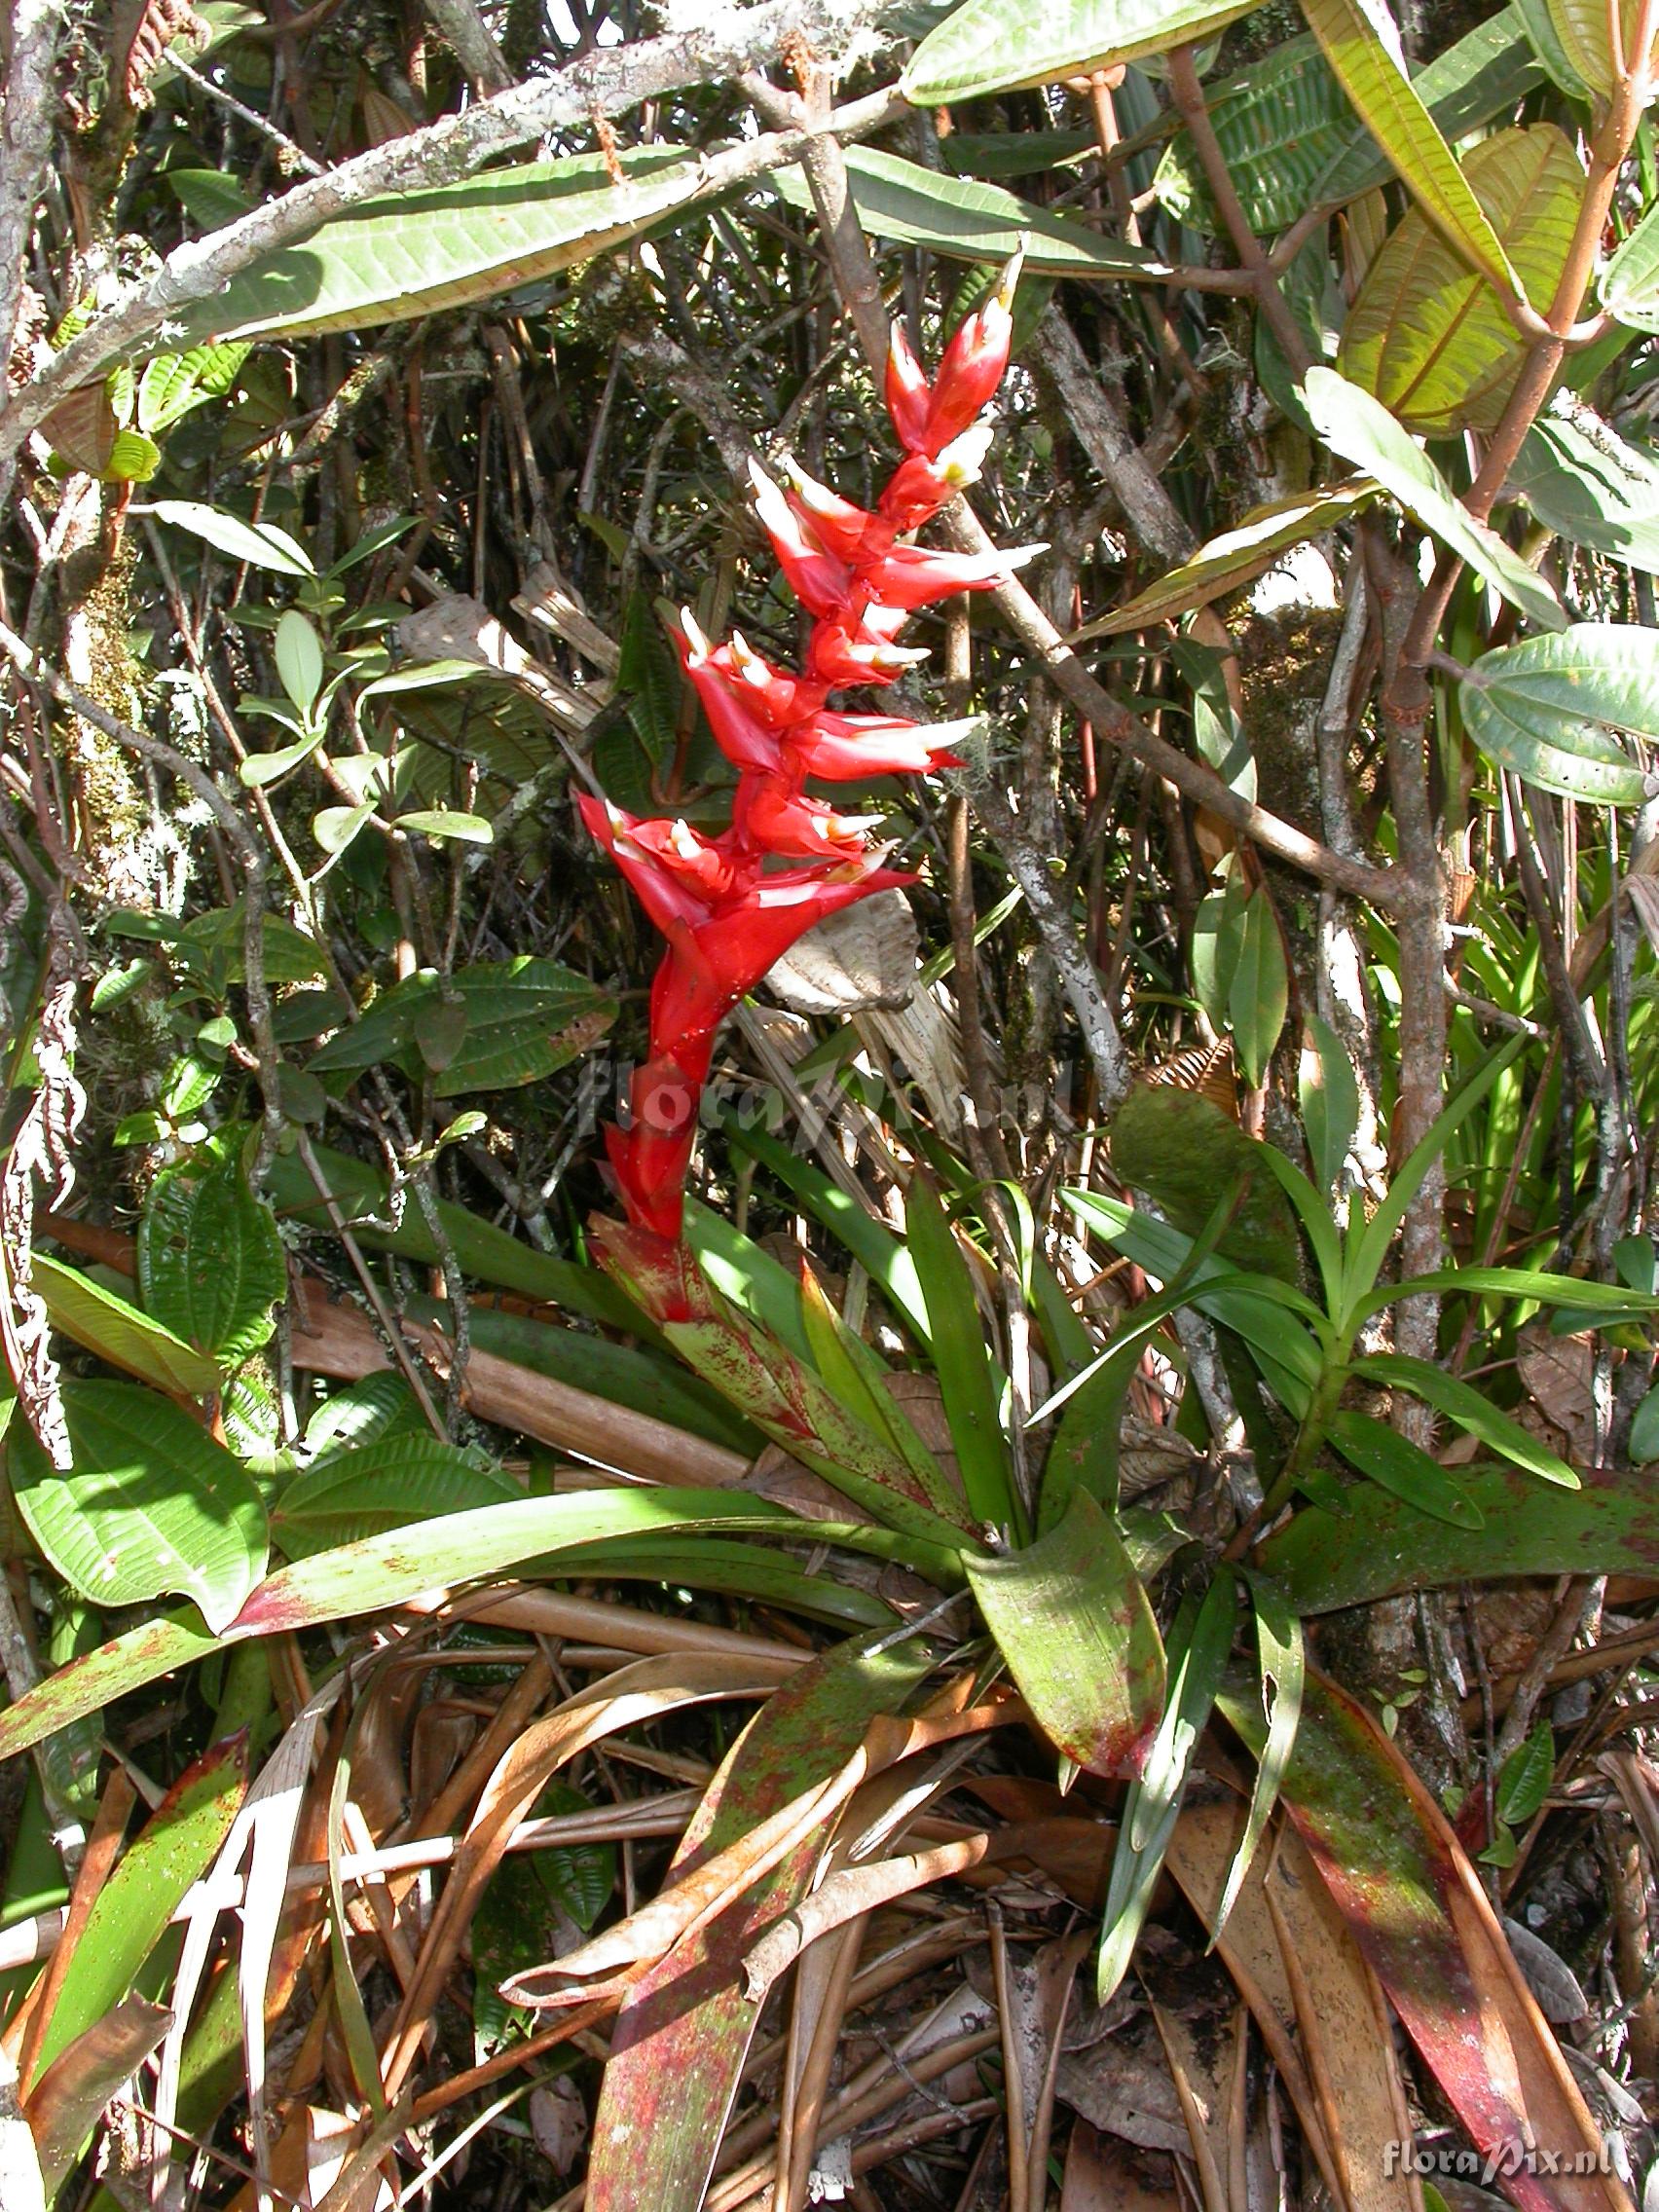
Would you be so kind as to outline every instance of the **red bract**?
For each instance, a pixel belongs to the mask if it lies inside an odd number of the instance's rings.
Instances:
[[[906,456],[870,512],[784,461],[789,491],[754,465],[755,507],[792,589],[814,619],[802,673],[779,667],[753,650],[739,633],[713,645],[687,610],[679,650],[719,747],[740,772],[731,827],[710,837],[678,819],[641,820],[586,794],[578,802],[589,831],[611,853],[668,945],[650,990],[650,1056],[632,1079],[627,1128],[607,1129],[606,1145],[640,1252],[664,1239],[663,1267],[682,1233],[683,1195],[716,1032],[727,1014],[806,930],[869,893],[913,880],[882,866],[883,850],[867,841],[880,817],[842,815],[802,790],[807,777],[854,783],[961,764],[949,747],[973,724],[926,725],[901,717],[832,711],[827,701],[835,687],[889,683],[927,653],[894,643],[910,610],[960,591],[989,588],[1040,547],[984,557],[931,551],[901,541],[978,474],[991,432],[972,425],[996,389],[1008,358],[1017,256],[988,303],[958,329],[931,386],[902,333],[895,330],[886,382],[887,407]]]

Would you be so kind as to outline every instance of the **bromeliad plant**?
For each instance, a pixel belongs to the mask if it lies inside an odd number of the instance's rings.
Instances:
[[[949,746],[970,724],[926,725],[900,716],[832,710],[830,697],[844,686],[887,686],[927,652],[894,642],[912,610],[950,595],[991,587],[1040,547],[977,558],[918,547],[907,539],[979,472],[992,433],[983,417],[1008,366],[1017,256],[984,306],[960,326],[930,385],[901,329],[895,328],[886,382],[886,407],[905,454],[871,513],[852,504],[786,460],[787,490],[752,463],[756,512],[791,586],[813,619],[802,669],[784,670],[752,649],[740,632],[713,646],[686,609],[680,651],[719,747],[740,773],[729,829],[709,838],[681,819],[640,820],[589,794],[578,799],[588,829],[616,861],[669,946],[651,987],[649,1057],[632,1081],[630,1125],[606,1130],[608,1149],[631,1225],[673,1245],[682,1236],[684,1186],[716,1034],[726,1014],[805,931],[859,900],[913,879],[882,865],[886,849],[869,842],[879,816],[846,816],[805,791],[808,778],[845,784],[958,764]]]

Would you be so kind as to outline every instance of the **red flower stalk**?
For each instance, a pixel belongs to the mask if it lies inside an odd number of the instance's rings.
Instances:
[[[815,619],[802,673],[776,667],[736,634],[713,646],[687,610],[679,651],[719,748],[740,771],[731,827],[708,837],[679,819],[640,820],[586,794],[577,800],[589,831],[611,854],[668,945],[650,995],[651,1056],[633,1078],[628,1127],[606,1130],[608,1152],[633,1231],[675,1244],[682,1233],[683,1191],[716,1033],[726,1014],[806,930],[867,894],[914,880],[881,866],[886,848],[867,842],[879,816],[845,816],[803,791],[806,778],[850,782],[960,764],[948,748],[972,724],[925,725],[901,717],[832,711],[828,698],[837,686],[889,683],[926,653],[893,642],[911,610],[960,591],[990,588],[1040,547],[981,558],[929,550],[902,541],[979,473],[991,431],[977,422],[1008,363],[1017,255],[987,304],[957,330],[931,385],[897,329],[886,379],[886,406],[906,455],[872,512],[858,507],[785,461],[786,489],[754,465],[756,510],[793,590]]]

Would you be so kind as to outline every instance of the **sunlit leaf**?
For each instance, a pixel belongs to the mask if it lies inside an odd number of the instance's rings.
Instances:
[[[217,1388],[219,1377],[216,1361],[82,1272],[36,1252],[32,1265],[32,1282],[56,1329],[112,1365],[185,1397],[201,1397]]]
[[[958,1464],[973,1514],[979,1523],[1001,1528],[1019,1527],[1020,1515],[1012,1485],[1008,1448],[999,1419],[996,1386],[969,1268],[954,1238],[933,1184],[919,1166],[913,1169],[905,1205],[906,1238],[922,1284],[933,1332],[934,1356]]]
[[[1461,255],[1497,284],[1514,286],[1504,249],[1405,67],[1397,27],[1383,0],[1302,0],[1303,12],[1354,108],[1423,211]]]
[[[1372,264],[1344,327],[1339,365],[1344,375],[1382,401],[1409,430],[1442,437],[1468,426],[1491,431],[1501,416],[1529,348],[1487,280],[1458,254],[1419,207],[1408,211]],[[1469,151],[1463,172],[1532,299],[1552,300],[1573,237],[1584,186],[1583,165],[1566,135],[1551,123],[1497,133]]]
[[[367,203],[252,263],[187,318],[192,335],[224,339],[311,335],[367,327],[442,312],[526,284],[619,243],[693,203],[709,190],[702,162],[670,146],[626,149],[618,155],[627,181],[614,184],[608,157],[590,153],[481,173],[460,182]]]
[[[248,1743],[244,1736],[215,1747],[184,1771],[97,1896],[57,1992],[41,2045],[38,2063],[43,2068],[126,1996],[188,1889],[209,1866],[240,1805],[247,1782]]]
[[[1352,1466],[1396,1496],[1435,1519],[1465,1530],[1478,1527],[1483,1517],[1477,1504],[1469,1498],[1461,1472],[1445,1470],[1419,1447],[1373,1416],[1344,1409],[1332,1415],[1326,1425],[1327,1440]]]
[[[1603,805],[1639,806],[1659,788],[1659,777],[1638,765],[1615,732],[1652,741],[1659,738],[1659,633],[1639,625],[1585,623],[1483,654],[1457,687],[1459,702],[1470,737],[1491,759],[1543,789]]]
[[[1423,528],[1437,536],[1505,597],[1546,630],[1563,630],[1567,620],[1554,592],[1493,530],[1475,520],[1457,500],[1436,465],[1382,403],[1329,368],[1309,369],[1303,387],[1305,404],[1322,439],[1377,479]]]
[[[31,1433],[19,1431],[9,1448],[16,1503],[38,1546],[71,1587],[95,1604],[131,1604],[168,1592],[193,1598],[212,1631],[224,1630],[257,1583],[267,1559],[267,1516],[258,1489],[240,1461],[170,1400],[129,1382],[68,1382],[61,1391],[74,1463],[67,1472],[55,1471]]]
[[[303,546],[276,525],[263,522],[251,523],[222,509],[198,502],[168,499],[154,502],[149,511],[163,521],[195,535],[234,561],[289,575],[304,576],[315,573],[313,564]]]
[[[1124,605],[1085,626],[1075,637],[1073,643],[1153,627],[1241,588],[1273,567],[1281,553],[1329,532],[1364,508],[1378,496],[1377,486],[1362,478],[1343,485],[1297,494],[1248,512],[1235,527],[1208,540],[1198,551]]]
[[[955,259],[1001,264],[1023,244],[1029,273],[1075,276],[1153,275],[1161,265],[1152,256],[1110,238],[1085,224],[1020,199],[1001,187],[973,178],[948,175],[881,149],[852,146],[845,152],[849,183],[861,223],[869,232],[897,242],[923,245]],[[780,195],[793,206],[810,207],[809,190],[798,169],[780,170],[771,181]]]
[[[1040,1728],[1069,1760],[1089,1772],[1105,1775],[1138,1772],[1161,1714],[1164,1684],[1164,1655],[1149,1602],[1112,1522],[1085,1490],[1074,1490],[1064,1517],[1035,1543],[1021,1550],[967,1559],[965,1568],[981,1611]]]
[[[1544,1480],[1576,1489],[1580,1480],[1571,1467],[1537,1437],[1494,1405],[1482,1390],[1431,1363],[1400,1354],[1376,1353],[1355,1361],[1355,1372],[1410,1391],[1505,1457]]]
[[[1558,398],[1557,406],[1534,423],[1510,472],[1506,489],[1521,496],[1539,522],[1562,536],[1649,573],[1659,573],[1659,461],[1648,448],[1632,444],[1582,404]]]
[[[901,80],[905,96],[916,106],[939,106],[1018,87],[1054,83],[1206,38],[1251,9],[1256,0],[1177,0],[1173,7],[1161,0],[968,0],[923,40]]]

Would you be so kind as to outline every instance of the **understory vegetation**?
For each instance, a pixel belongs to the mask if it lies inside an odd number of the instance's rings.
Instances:
[[[686,0],[11,2],[0,62],[0,2202],[5,2212],[432,2207],[1080,2212],[1629,2212],[1659,2203],[1659,0],[1514,0],[1497,12],[1366,0]]]

